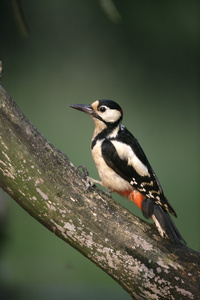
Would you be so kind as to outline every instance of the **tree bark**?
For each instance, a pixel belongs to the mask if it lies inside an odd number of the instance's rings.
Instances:
[[[73,165],[65,155],[49,143],[37,130],[21,112],[7,92],[0,85],[0,186],[32,216],[55,234],[91,260],[113,278],[135,299],[200,299],[200,254],[183,245],[174,245],[160,237],[154,225],[143,221],[133,215],[110,197],[94,186],[85,192],[85,181],[83,176]]]

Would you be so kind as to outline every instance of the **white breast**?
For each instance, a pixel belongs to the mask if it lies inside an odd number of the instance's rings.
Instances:
[[[130,185],[128,181],[127,181],[122,178],[109,167],[105,162],[102,156],[101,152],[101,148],[102,140],[98,140],[96,144],[92,150],[92,153],[93,159],[97,168],[102,184],[105,188],[114,191],[122,191],[133,190],[132,186]]]

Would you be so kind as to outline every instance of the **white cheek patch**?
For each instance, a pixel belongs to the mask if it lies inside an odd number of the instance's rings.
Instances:
[[[123,160],[124,159],[128,160],[128,165],[132,166],[140,176],[150,176],[148,169],[139,159],[133,151],[130,146],[127,145],[117,141],[111,141],[114,146],[116,149],[120,158]]]
[[[110,122],[112,123],[117,121],[121,116],[121,115],[120,111],[113,109],[106,108],[108,109],[104,112],[103,113],[99,112],[98,113],[101,118],[106,122]]]

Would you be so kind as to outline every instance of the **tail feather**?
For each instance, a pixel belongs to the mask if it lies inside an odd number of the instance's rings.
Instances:
[[[186,244],[186,242],[185,241],[176,227],[174,223],[167,212],[163,210],[163,208],[157,205],[154,205],[154,212],[152,216],[152,220],[153,219],[158,230],[161,236],[164,237],[168,238],[172,243],[182,243]]]
[[[152,200],[145,198],[143,202],[142,203],[142,207],[141,207],[143,214],[146,218],[152,218],[159,232],[162,237],[167,238],[173,243],[186,243],[185,241],[176,227],[174,223],[170,217],[167,211],[166,211],[160,206],[156,204]]]

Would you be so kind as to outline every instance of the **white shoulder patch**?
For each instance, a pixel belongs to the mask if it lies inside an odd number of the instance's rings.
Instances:
[[[150,176],[148,169],[139,159],[133,151],[130,146],[122,143],[118,141],[112,140],[111,141],[112,143],[116,149],[120,158],[122,159],[126,159],[128,161],[128,165],[132,166],[140,176]]]

